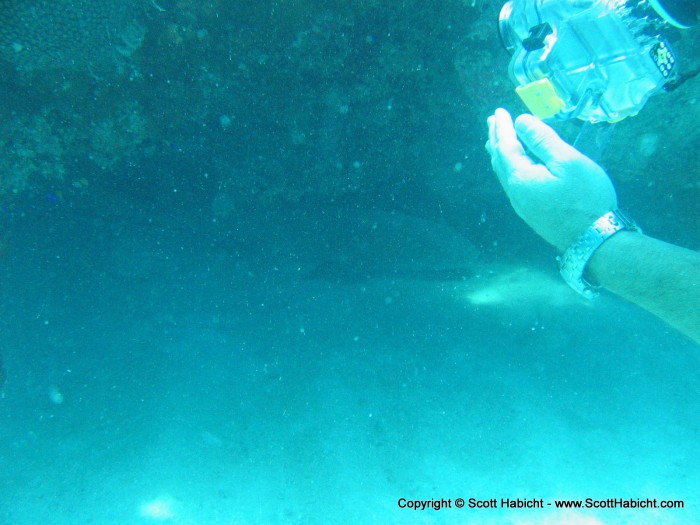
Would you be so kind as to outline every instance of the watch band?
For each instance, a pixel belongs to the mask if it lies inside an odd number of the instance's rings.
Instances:
[[[608,239],[616,233],[623,230],[640,231],[636,224],[619,210],[614,210],[605,214],[597,220],[558,258],[561,276],[568,285],[586,298],[591,299],[598,295],[597,291],[598,287],[587,282],[583,276],[587,264],[595,251]]]

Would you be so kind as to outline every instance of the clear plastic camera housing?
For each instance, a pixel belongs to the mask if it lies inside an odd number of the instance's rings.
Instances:
[[[591,122],[613,122],[638,113],[651,95],[661,89],[671,74],[676,59],[658,33],[659,20],[642,0],[632,6],[624,0],[511,0],[502,7],[499,19],[499,30],[502,41],[512,55],[509,67],[509,75],[516,85],[522,87],[547,79],[558,99],[551,113],[539,116],[561,119],[577,118]]]

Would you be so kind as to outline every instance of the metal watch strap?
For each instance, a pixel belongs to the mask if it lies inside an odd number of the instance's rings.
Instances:
[[[614,210],[607,213],[594,222],[558,259],[560,267],[560,273],[566,283],[576,291],[585,297],[591,299],[597,296],[597,287],[585,281],[583,275],[587,264],[595,251],[608,239],[617,232],[624,230],[640,231],[637,225],[619,210]]]

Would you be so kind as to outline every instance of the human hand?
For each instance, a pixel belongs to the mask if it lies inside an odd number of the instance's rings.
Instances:
[[[530,114],[519,115],[514,125],[510,115],[505,109],[499,108],[488,118],[489,136],[486,148],[491,156],[492,165],[515,211],[537,234],[562,251],[569,247],[588,227],[604,214],[617,208],[616,193],[611,181],[602,168],[560,138],[553,129]],[[532,159],[524,149],[523,143],[539,161]]]

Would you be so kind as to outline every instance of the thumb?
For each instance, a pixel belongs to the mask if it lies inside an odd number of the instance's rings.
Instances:
[[[531,153],[538,157],[543,164],[548,165],[553,162],[564,160],[575,156],[576,150],[571,146],[560,138],[556,132],[549,126],[533,115],[523,114],[518,117],[515,122],[515,128],[519,138]]]

